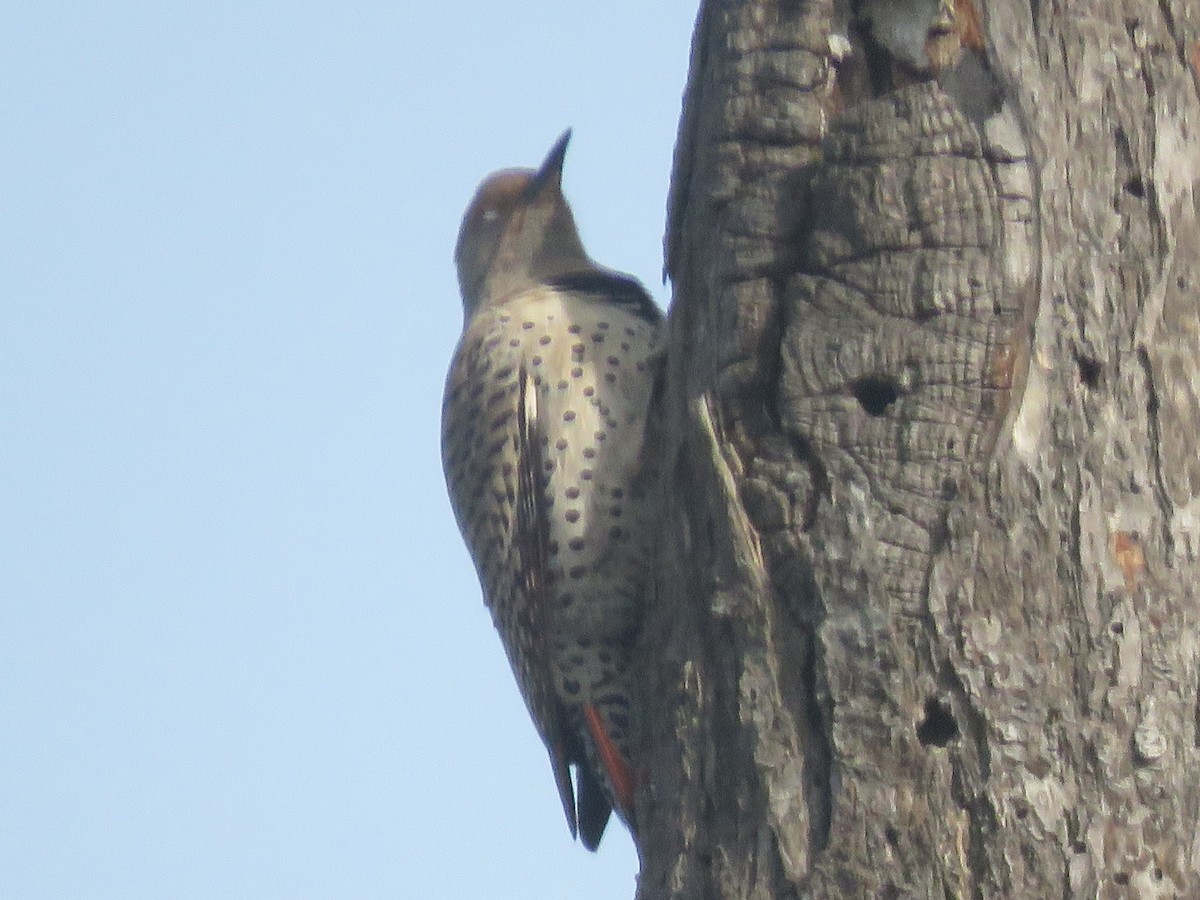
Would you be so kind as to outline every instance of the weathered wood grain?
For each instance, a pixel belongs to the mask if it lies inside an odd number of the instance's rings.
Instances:
[[[638,813],[643,856],[640,898],[1190,896],[1200,890],[1200,452],[1200,83],[1191,70],[1200,12],[1189,0],[1047,0],[978,6],[985,56],[962,55],[937,77],[860,62],[869,51],[854,18],[856,4],[819,0],[723,0],[702,5],[676,157],[666,249],[674,290],[665,403],[667,492],[656,601],[643,636],[645,769]]]

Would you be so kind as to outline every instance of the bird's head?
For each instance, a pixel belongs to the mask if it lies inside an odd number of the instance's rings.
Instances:
[[[482,305],[502,300],[557,275],[594,267],[583,248],[572,215],[561,189],[562,166],[571,133],[569,129],[557,140],[539,169],[509,169],[494,173],[483,181],[464,215],[455,251],[455,260],[466,318]]]

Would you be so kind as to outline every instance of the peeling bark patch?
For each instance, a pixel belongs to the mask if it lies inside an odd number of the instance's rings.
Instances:
[[[924,718],[917,726],[917,736],[923,746],[946,747],[959,733],[958,725],[948,705],[933,696],[925,701]]]
[[[1134,593],[1139,580],[1145,569],[1145,556],[1138,535],[1130,532],[1120,531],[1113,535],[1112,545],[1114,556],[1123,574],[1126,590],[1130,593]]]
[[[944,0],[922,3],[898,0],[855,0],[847,34],[849,41],[838,61],[837,98],[840,103],[831,107],[835,112],[847,105],[922,81],[936,79],[957,98],[965,113],[980,121],[995,111],[1002,89],[991,72],[979,12],[972,0]]]

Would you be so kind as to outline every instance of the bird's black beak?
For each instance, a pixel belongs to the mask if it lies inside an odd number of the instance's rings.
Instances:
[[[573,131],[568,127],[551,148],[541,166],[532,177],[526,191],[526,195],[531,198],[539,194],[550,185],[557,189],[561,187],[561,177],[566,151]]]

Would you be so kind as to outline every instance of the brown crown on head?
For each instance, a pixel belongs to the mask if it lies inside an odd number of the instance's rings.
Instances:
[[[484,304],[502,302],[555,276],[595,267],[582,246],[571,210],[561,191],[562,167],[571,133],[569,129],[557,140],[539,169],[511,169],[495,172],[482,182],[464,216],[456,246],[455,259],[466,316]]]

